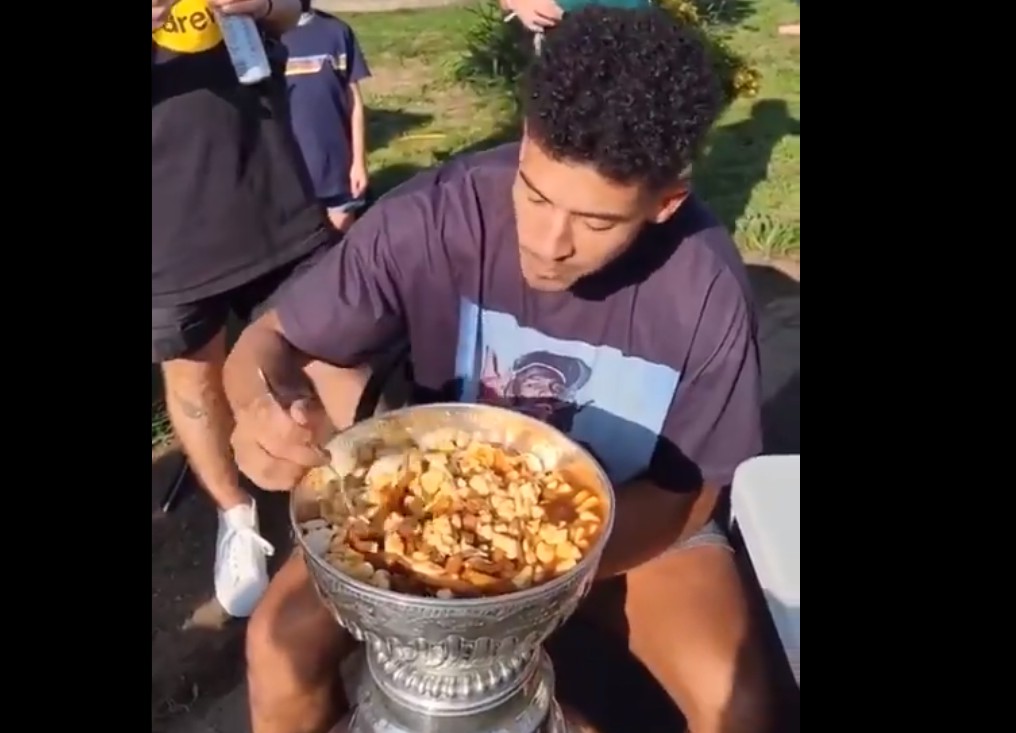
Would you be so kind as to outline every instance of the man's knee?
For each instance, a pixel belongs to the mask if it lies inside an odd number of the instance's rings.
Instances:
[[[246,642],[246,654],[252,695],[261,697],[277,695],[290,696],[331,681],[339,674],[339,661],[352,647],[352,640],[340,627],[316,595],[302,557],[294,555],[279,571],[248,623]]]
[[[705,545],[667,554],[629,574],[625,609],[630,625],[629,645],[683,711],[692,733],[777,733],[773,730],[772,697],[765,650],[732,554],[726,548]]]
[[[710,670],[706,665],[694,691],[685,704],[686,709],[682,711],[687,717],[690,733],[778,733],[773,724],[772,698],[763,678],[737,675],[733,687],[729,684],[732,676],[729,670],[720,669]]]

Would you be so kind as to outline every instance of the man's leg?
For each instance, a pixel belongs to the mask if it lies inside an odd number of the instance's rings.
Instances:
[[[753,619],[745,589],[731,549],[717,529],[712,529],[629,573],[626,577],[625,615],[628,623],[628,647],[648,669],[686,716],[691,733],[789,733],[776,727],[773,688],[760,632]]]
[[[246,647],[252,733],[327,733],[348,710],[340,673],[340,661],[356,647],[354,641],[338,624],[317,595],[302,556],[297,551],[274,576],[268,590],[248,623]]]
[[[232,413],[225,401],[221,378],[226,352],[225,331],[226,307],[214,299],[197,304],[168,308],[153,308],[152,318],[153,336],[153,361],[161,362],[167,407],[174,431],[179,439],[195,473],[219,508],[224,511],[248,501],[248,496],[240,487],[236,468],[232,459],[229,438],[233,426]]]
[[[365,203],[363,199],[350,199],[344,196],[328,198],[322,201],[326,208],[328,217],[334,229],[343,233],[347,232],[363,207]]]
[[[256,509],[251,498],[241,487],[229,443],[234,421],[222,387],[222,370],[226,353],[225,323],[228,311],[228,294],[194,304],[165,308],[152,308],[153,361],[161,362],[168,410],[174,431],[196,476],[219,508],[219,522],[215,562],[215,596],[226,612],[237,617],[249,616],[268,583],[265,557],[273,548],[259,535]]]
[[[246,650],[252,731],[258,733],[344,733],[349,705],[345,698],[340,672],[340,661],[355,648],[354,641],[340,626],[318,597],[302,556],[296,553],[283,566],[272,580],[268,590],[248,624]],[[348,370],[312,361],[305,370],[334,425],[344,427],[351,424],[361,395],[370,373],[369,369]]]
[[[722,533],[711,524],[707,530],[623,577],[597,583],[573,619],[548,644],[557,667],[560,693],[597,723],[596,733],[625,733],[634,724],[648,731],[678,731],[675,704],[685,716],[690,733],[792,733],[791,729],[776,719],[770,671],[733,554]],[[615,696],[590,696],[589,689],[614,689]],[[654,686],[645,671],[660,685]],[[592,658],[588,650],[598,649]]]
[[[730,550],[715,546],[704,546],[666,555],[629,574],[625,608],[630,625],[629,648],[643,662],[686,715],[691,733],[778,733],[773,727],[772,697],[760,639],[753,626],[743,585]]]

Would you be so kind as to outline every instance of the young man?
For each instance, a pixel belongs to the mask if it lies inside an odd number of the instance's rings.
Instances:
[[[590,447],[617,487],[617,518],[593,591],[576,616],[624,640],[686,715],[693,733],[775,733],[765,669],[730,546],[712,516],[718,494],[739,463],[760,451],[759,369],[753,306],[743,265],[728,234],[689,190],[689,166],[720,109],[717,79],[700,41],[660,9],[622,10],[591,6],[567,15],[551,33],[525,82],[523,142],[450,162],[390,193],[350,229],[345,244],[309,271],[273,310],[245,331],[227,363],[225,386],[238,418],[232,441],[240,468],[265,488],[285,490],[322,459],[323,408],[334,423],[348,422],[350,397],[324,380],[361,365],[396,339],[409,338],[418,399],[483,399],[538,414]],[[345,711],[336,684],[339,657],[352,645],[318,598],[299,555],[280,570],[248,628],[248,670],[254,733],[321,733]],[[575,670],[550,641],[563,699]],[[260,368],[290,401],[288,410],[267,396],[257,375]]]
[[[336,229],[345,232],[351,224],[357,211],[363,206],[368,180],[366,157],[364,105],[359,83],[370,76],[369,69],[352,30],[348,25],[335,17],[312,10],[310,0],[301,0],[303,11],[296,26],[281,37],[287,49],[286,77],[294,132],[310,174],[318,197],[327,209],[329,218]]]
[[[265,555],[273,548],[259,536],[256,508],[240,484],[228,441],[234,422],[222,388],[221,375],[226,353],[225,323],[231,311],[245,319],[258,311],[286,278],[331,241],[331,233],[305,173],[289,127],[279,58],[275,78],[253,86],[240,85],[211,8],[253,16],[265,32],[270,55],[278,58],[279,44],[271,37],[296,22],[300,12],[299,0],[152,0],[152,360],[162,365],[169,416],[193,470],[220,510],[215,562],[214,593],[225,610],[235,616],[248,616],[267,585]]]

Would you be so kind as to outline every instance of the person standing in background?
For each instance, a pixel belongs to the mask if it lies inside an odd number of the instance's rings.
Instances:
[[[283,35],[282,40],[288,53],[285,70],[294,133],[313,183],[316,195],[325,207],[333,227],[344,233],[353,222],[357,211],[363,207],[368,181],[366,158],[365,108],[359,82],[371,75],[352,28],[338,18],[312,10],[310,0],[301,0],[302,11],[296,26]]]
[[[541,32],[548,28],[555,26],[562,18],[563,12],[559,5],[553,0],[498,0],[502,10],[518,18],[525,27],[534,32]]]
[[[242,488],[229,442],[234,420],[222,389],[222,370],[226,355],[226,322],[231,313],[245,320],[258,314],[287,279],[330,246],[334,238],[312,188],[290,130],[282,74],[282,55],[278,35],[297,22],[300,12],[299,0],[152,0],[152,361],[161,365],[170,419],[193,471],[219,509],[214,575],[215,597],[230,616],[249,617],[268,584],[265,558],[274,548],[260,536],[254,499]],[[239,83],[214,13],[248,15],[257,21],[273,71],[272,78],[252,86]]]
[[[778,31],[779,35],[798,37],[800,36],[800,22],[792,24],[787,24],[779,26]],[[800,5],[800,0],[797,0],[796,4]]]

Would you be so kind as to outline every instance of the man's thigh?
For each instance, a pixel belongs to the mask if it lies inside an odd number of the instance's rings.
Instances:
[[[637,730],[643,733],[683,731],[685,727],[684,717],[674,704],[674,697],[631,645],[631,624],[628,617],[627,598],[628,576],[596,582],[575,616],[550,640],[548,647],[555,662],[560,697],[587,717],[599,733],[610,733]],[[719,552],[730,553],[730,545],[724,532],[711,521],[699,532],[676,543],[670,553],[685,553],[700,548],[719,548]],[[659,643],[669,646],[670,642],[662,637]],[[609,690],[609,694],[597,694],[597,690]]]
[[[228,298],[230,310],[244,323],[254,320],[273,306],[277,298],[291,286],[305,272],[316,264],[334,245],[330,242],[300,257],[285,264],[247,284],[239,287],[230,293]]]
[[[707,715],[709,708],[721,707],[732,698],[735,687],[755,698],[767,675],[765,656],[742,579],[725,534],[712,524],[659,557],[622,577],[596,583],[574,619],[550,641],[563,698],[582,710],[605,733],[634,729],[647,732],[683,730],[674,702],[690,717]],[[610,689],[609,696],[589,691]]]
[[[311,678],[319,675],[323,669],[331,668],[338,669],[341,661],[355,650],[356,643],[340,625],[318,595],[300,550],[294,550],[272,579],[248,626],[248,660],[253,666],[264,660],[271,666],[277,664],[280,656],[290,657],[291,669],[300,677],[306,672]],[[272,669],[259,669],[255,671],[271,673]]]
[[[152,364],[159,364],[193,357],[201,352],[224,328],[229,312],[228,304],[220,295],[193,303],[152,308]]]
[[[329,220],[336,231],[345,233],[359,216],[366,204],[365,199],[361,198],[353,198],[347,195],[322,198],[321,203],[325,206]]]
[[[246,324],[273,306],[275,299],[304,272],[315,264],[333,245],[327,244],[264,275],[228,291],[191,303],[162,307],[152,306],[152,354],[153,364],[188,358],[200,352],[230,321],[231,313]]]

